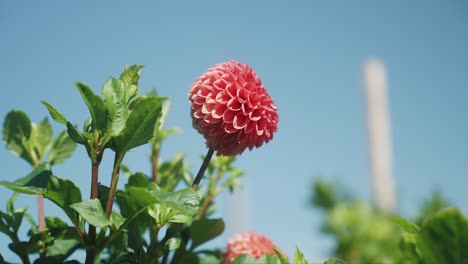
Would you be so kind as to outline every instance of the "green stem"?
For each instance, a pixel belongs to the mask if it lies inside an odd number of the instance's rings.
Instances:
[[[120,171],[120,167],[124,157],[125,153],[123,154],[117,151],[115,154],[113,169],[111,181],[111,185],[110,187],[109,194],[106,206],[106,215],[109,220],[112,210],[113,205],[116,192],[119,175]]]
[[[196,190],[203,176],[205,171],[208,166],[214,151],[213,149],[209,148],[209,149],[202,164],[192,185],[192,189]]]
[[[195,218],[198,219],[202,219],[205,215],[210,204],[217,194],[216,189],[218,183],[221,179],[224,174],[224,170],[220,169],[215,179],[211,182],[209,186],[208,191],[206,198],[205,198],[201,209],[199,215]]]
[[[157,227],[155,227],[150,237],[150,242],[148,247],[147,254],[150,258],[149,259],[157,260],[157,256],[158,240],[157,241],[158,234],[160,229]]]

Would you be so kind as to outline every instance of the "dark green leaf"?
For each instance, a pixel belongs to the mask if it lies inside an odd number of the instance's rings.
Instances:
[[[12,110],[6,115],[3,125],[3,140],[5,144],[7,149],[11,152],[19,156],[28,162],[33,165],[35,161],[30,152],[29,139],[31,134],[32,128],[31,122],[27,115],[23,112],[18,110]]]
[[[79,261],[75,260],[69,260],[67,261],[66,261],[62,264],[81,264]]]
[[[427,263],[441,263],[464,264],[468,263],[468,220],[456,209],[452,208],[438,212],[431,217],[422,225],[420,234],[417,238],[416,242],[422,258]]]
[[[91,115],[93,125],[96,129],[101,130],[105,129],[107,116],[106,113],[106,107],[101,97],[95,94],[91,88],[85,84],[81,82],[77,82],[76,85],[80,93],[88,108]]]
[[[80,216],[84,219],[90,224],[94,226],[103,228],[104,227],[109,226],[113,223],[108,219],[107,219],[106,215],[103,209],[99,200],[97,199],[91,199],[79,203],[75,203],[70,205],[71,208],[76,210]]]
[[[134,214],[158,202],[159,202],[158,198],[147,190],[146,188],[138,187],[128,187],[125,192],[121,191],[117,192],[116,196],[122,211],[122,215],[127,218],[131,218]]]
[[[205,242],[210,240],[220,235],[224,231],[225,225],[223,219],[201,219],[193,221],[190,230],[192,241],[191,249],[194,249]]]
[[[162,103],[166,98],[154,97],[139,97],[140,99],[135,105],[128,117],[124,128],[114,139],[116,147],[120,152],[125,152],[135,147],[145,144],[152,138],[155,125],[161,115],[161,109]]]
[[[75,126],[74,126],[69,122],[67,122],[66,125],[68,134],[72,140],[79,144],[86,145],[87,143],[87,139],[77,130]]]
[[[14,191],[27,194],[42,194],[46,192],[49,181],[52,174],[49,163],[45,162],[36,167],[30,174],[13,182],[4,181],[0,181],[0,184]]]
[[[419,232],[420,230],[420,228],[418,226],[411,222],[403,218],[399,217],[394,217],[393,220],[394,221],[398,224],[399,224],[402,229],[406,232],[407,232],[411,234],[415,234]]]
[[[62,262],[75,251],[80,246],[81,242],[80,240],[69,239],[67,240],[59,239],[55,239],[53,245],[52,245],[48,247],[48,253],[53,256],[56,256],[58,261],[60,261],[56,263],[72,263],[70,262]],[[44,262],[47,263],[51,263],[49,262]]]
[[[66,131],[62,131],[56,138],[53,143],[52,146],[50,153],[48,157],[48,161],[53,165],[62,163],[65,160],[72,155],[73,152],[76,147],[76,143],[69,137]]]
[[[138,172],[133,174],[129,177],[128,182],[126,185],[126,189],[128,187],[144,187],[144,188],[148,187],[149,183],[149,179],[148,178],[144,173]]]
[[[66,240],[79,240],[81,239],[75,228],[67,224],[59,218],[57,217],[46,217],[45,219],[47,230],[48,228],[51,234],[55,239]]]
[[[42,104],[45,105],[48,110],[51,117],[57,122],[61,124],[66,125],[68,121],[57,109],[48,103],[44,101],[41,101]]]
[[[102,93],[105,99],[104,102],[107,108],[108,112],[108,125],[109,140],[111,136],[118,135],[124,127],[128,116],[128,110],[126,98],[126,89],[122,86],[120,81],[114,78],[110,78],[104,85],[102,89]]]
[[[68,228],[68,225],[58,217],[46,217],[45,220],[47,228],[49,229],[51,233],[54,237],[58,236],[61,232],[67,228]]]
[[[19,242],[15,242],[11,243],[8,245],[9,249],[15,253],[19,256],[27,256],[28,254],[28,249],[29,243],[24,241],[17,241]]]
[[[1,232],[11,237],[12,234],[16,234],[18,231],[22,222],[24,215],[25,215],[26,207],[22,207],[12,211],[9,211],[8,214],[1,211],[0,212],[0,232]]]
[[[11,224],[8,224],[12,221],[10,216],[7,214],[1,211],[0,212],[0,232],[4,233],[5,235],[10,236],[12,235],[12,231],[11,233],[9,226]]]
[[[75,260],[65,261],[66,256],[62,255],[57,255],[55,256],[48,256],[37,259],[32,263],[35,264],[79,264],[81,263]]]
[[[134,219],[136,220],[125,223],[127,227],[128,245],[128,247],[132,249],[135,252],[142,252],[143,250],[143,240],[142,235],[145,229],[145,225],[144,224],[143,226],[141,221],[137,221],[140,219]],[[141,254],[136,262],[137,263],[144,263],[141,259]]]
[[[71,204],[78,203],[82,201],[80,189],[71,181],[62,179],[55,176],[51,176],[49,183],[47,187],[47,191],[44,195],[45,198],[51,201],[61,208],[67,215],[75,226],[75,227],[79,227],[79,220],[78,215],[75,210],[70,207]]]
[[[185,251],[180,259],[178,259],[179,261],[174,262],[177,263],[188,263],[192,264],[198,263],[198,256],[191,252],[187,251]]]
[[[191,188],[187,188],[176,192],[153,192],[161,201],[169,207],[180,212],[181,213],[188,216],[193,216],[199,212],[199,208],[200,198],[199,194]]]

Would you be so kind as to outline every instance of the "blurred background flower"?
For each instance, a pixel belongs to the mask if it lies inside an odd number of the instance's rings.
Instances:
[[[231,262],[239,256],[245,254],[257,259],[262,256],[266,254],[277,256],[273,249],[275,249],[282,252],[272,241],[265,236],[261,234],[254,232],[244,232],[235,235],[229,240],[227,244],[226,249],[223,255],[223,263],[227,264]]]

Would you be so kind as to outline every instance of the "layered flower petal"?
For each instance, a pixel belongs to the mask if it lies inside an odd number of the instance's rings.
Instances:
[[[223,255],[223,264],[226,264],[231,262],[240,255],[245,254],[257,259],[263,255],[268,254],[275,256],[277,256],[273,249],[280,251],[285,257],[286,255],[266,237],[262,235],[255,232],[244,232],[236,235],[230,239],[227,245],[225,253]]]
[[[273,138],[273,134],[278,130],[278,123],[279,119],[276,106],[253,69],[249,66],[235,61],[229,61],[216,65],[198,78],[189,91],[189,100],[191,104],[191,115],[193,119],[193,127],[205,137],[207,146],[216,151],[218,155],[233,156],[240,154],[247,148],[259,147]]]

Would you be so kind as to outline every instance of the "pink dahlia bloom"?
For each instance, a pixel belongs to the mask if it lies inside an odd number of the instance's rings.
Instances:
[[[279,119],[276,106],[253,69],[249,66],[236,61],[230,61],[217,64],[196,80],[189,93],[189,100],[192,104],[191,113],[193,120],[193,127],[205,137],[207,146],[217,151],[217,155],[234,156],[241,153],[247,148],[259,147],[265,142],[269,142],[278,128]]]
[[[266,237],[262,235],[255,232],[244,232],[236,235],[230,239],[227,245],[226,251],[223,255],[223,264],[229,263],[242,254],[246,254],[256,259],[266,254],[277,256],[273,249],[280,251],[285,257],[286,255]]]

